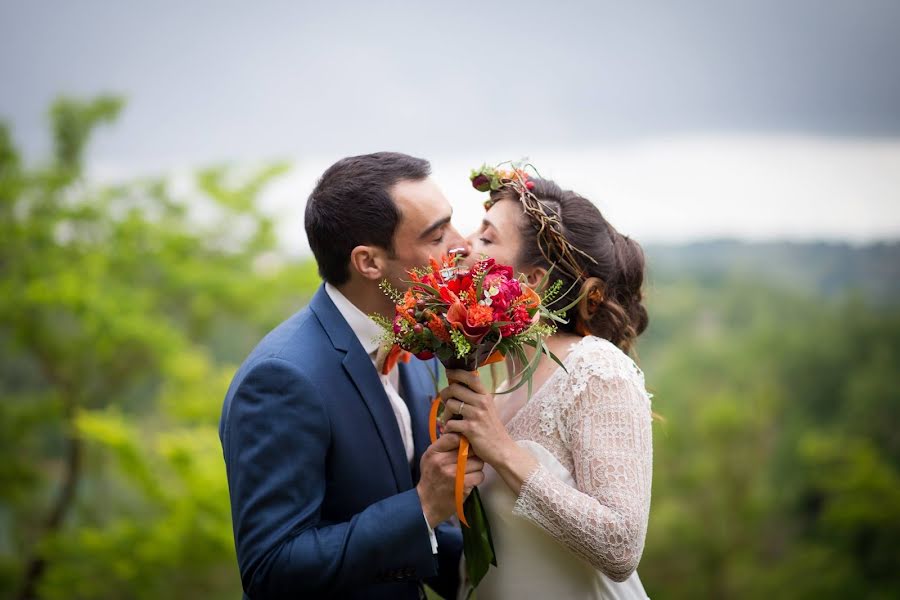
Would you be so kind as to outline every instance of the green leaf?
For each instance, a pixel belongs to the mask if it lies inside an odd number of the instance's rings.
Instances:
[[[470,527],[462,526],[463,550],[465,556],[467,576],[471,586],[469,593],[476,588],[488,571],[491,566],[497,567],[498,565],[489,522],[477,487],[472,490],[463,505],[463,513]]]

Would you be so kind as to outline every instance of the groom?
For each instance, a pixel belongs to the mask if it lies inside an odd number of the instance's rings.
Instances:
[[[378,287],[383,278],[400,287],[405,271],[466,242],[450,224],[451,207],[431,178],[428,161],[396,153],[379,153],[342,159],[325,171],[308,200],[304,226],[324,282],[307,306],[269,333],[240,367],[225,398],[219,430],[227,471],[238,563],[246,599],[315,598],[424,599],[423,580],[446,598],[455,596],[462,541],[460,531],[444,521],[454,512],[454,472],[459,437],[447,434],[429,447],[426,422],[437,364],[414,359],[384,374],[377,339],[379,327],[365,315],[376,313],[393,318],[393,305]],[[471,460],[465,489],[482,482],[481,460]]]

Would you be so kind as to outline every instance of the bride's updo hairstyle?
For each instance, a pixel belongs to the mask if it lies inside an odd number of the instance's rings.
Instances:
[[[557,263],[549,278],[549,284],[561,279],[560,297],[549,308],[568,306],[581,296],[578,306],[568,311],[568,324],[559,324],[560,330],[607,339],[625,352],[629,352],[635,340],[648,326],[648,313],[643,305],[644,253],[637,242],[619,233],[603,216],[598,208],[588,200],[572,191],[562,189],[552,180],[533,178],[529,190],[545,213],[553,216],[551,225],[557,230],[554,235],[563,237],[572,251],[567,252],[568,263],[582,272],[577,274]],[[520,219],[521,245],[517,263],[522,267],[541,267],[549,269],[556,260],[557,250],[548,247],[547,220],[538,218],[526,207]],[[513,187],[507,186],[491,192],[491,203],[503,200],[520,201],[520,195]]]

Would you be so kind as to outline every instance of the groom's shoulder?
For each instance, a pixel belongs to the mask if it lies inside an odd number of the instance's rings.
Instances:
[[[331,346],[327,336],[318,320],[310,307],[306,306],[278,325],[267,334],[248,355],[242,367],[246,369],[269,359],[284,361],[299,367],[306,366],[315,361],[316,357],[321,357],[324,349]]]
[[[297,312],[274,328],[257,344],[234,374],[223,402],[219,431],[223,446],[226,442],[226,432],[229,423],[234,423],[232,407],[242,390],[258,388],[261,382],[268,382],[261,387],[271,396],[271,392],[289,385],[295,390],[313,390],[316,370],[321,368],[324,345],[327,339],[313,311],[307,306]]]
[[[271,330],[254,348],[236,371],[226,394],[223,415],[228,413],[231,400],[248,379],[278,381],[286,376],[296,382],[302,381],[309,386],[313,385],[313,381],[327,375],[331,370],[326,368],[329,362],[334,362],[334,351],[314,312],[307,306],[297,312]]]

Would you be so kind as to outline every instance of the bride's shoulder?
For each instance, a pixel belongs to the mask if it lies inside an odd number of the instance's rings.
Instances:
[[[594,378],[605,380],[623,380],[636,381],[642,388],[645,382],[643,373],[630,356],[608,340],[594,336],[586,336],[573,345],[565,362],[573,391],[577,394],[585,388],[590,380]]]
[[[641,407],[649,406],[652,396],[646,391],[643,372],[628,355],[608,340],[593,336],[585,336],[571,345],[569,352],[563,361],[565,372],[559,371],[559,376],[551,383],[549,393],[542,398],[540,421],[542,430],[548,435],[556,431],[564,442],[569,442],[570,430],[584,419],[585,410],[595,411],[621,395],[624,389],[639,390],[639,395],[627,394],[626,398],[642,398]]]

